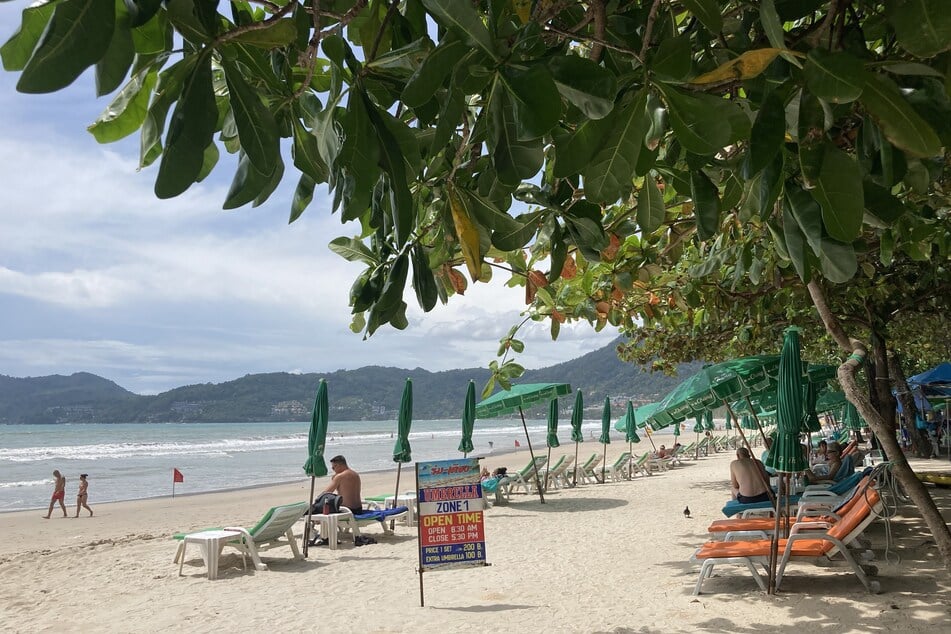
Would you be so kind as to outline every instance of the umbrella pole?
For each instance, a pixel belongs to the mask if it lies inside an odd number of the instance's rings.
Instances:
[[[647,434],[649,440],[651,444],[653,450],[656,452],[656,446],[653,441],[652,438],[652,434]],[[646,432],[646,427],[645,429],[645,434]]]
[[[309,502],[307,517],[303,533],[303,542],[302,546],[303,556],[306,558],[308,554],[308,545],[311,526],[311,521],[313,509],[313,505],[315,486],[315,476],[311,475],[311,482]]]
[[[605,483],[605,479],[606,463],[605,465],[606,457],[606,444],[603,444],[603,448],[602,469],[602,473],[601,484]]]
[[[632,474],[633,452],[633,442],[629,440],[629,450],[628,455],[629,453],[628,475],[627,479],[630,480],[632,479]]]
[[[546,463],[546,470],[544,482],[544,488],[547,492],[548,482],[548,477],[550,469],[551,447],[549,444],[548,449]]]
[[[747,403],[754,421],[756,424],[765,445],[767,439],[764,431],[756,414],[750,398],[747,394],[746,399]]]
[[[573,480],[572,485],[574,488],[577,484],[578,457],[579,442],[577,440],[575,443],[575,455],[573,475]]]
[[[533,468],[535,475],[535,480],[539,495],[540,503],[544,504],[545,502],[541,484],[539,477],[538,469],[528,431],[527,430],[527,425],[522,408],[519,405],[519,412],[523,424],[523,428],[530,453]]]
[[[775,594],[776,570],[778,555],[778,545],[780,525],[780,504],[777,504],[774,514],[775,519],[773,534],[771,538],[770,545],[769,563],[767,593],[771,595]],[[778,477],[779,479],[779,490],[783,491],[784,482],[786,474],[780,472]]]

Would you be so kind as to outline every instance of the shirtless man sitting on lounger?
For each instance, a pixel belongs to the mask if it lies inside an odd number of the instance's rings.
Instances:
[[[361,480],[359,474],[350,468],[342,455],[338,455],[330,459],[331,468],[334,473],[330,484],[323,493],[336,493],[343,498],[342,505],[348,508],[356,515],[362,512]]]
[[[736,453],[737,459],[730,464],[731,480],[731,485],[733,496],[739,503],[750,503],[767,501],[770,499],[767,490],[768,477],[764,467],[760,461],[752,459],[748,450],[744,447],[739,447]]]

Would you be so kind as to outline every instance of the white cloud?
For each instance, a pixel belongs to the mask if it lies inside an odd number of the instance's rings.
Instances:
[[[90,371],[137,392],[152,393],[185,384],[228,380],[248,373],[277,371],[326,372],[371,364],[437,370],[484,366],[494,357],[500,338],[521,319],[525,291],[507,288],[500,276],[491,284],[471,284],[465,295],[424,315],[407,286],[409,328],[401,332],[385,326],[367,341],[350,331],[349,289],[361,266],[342,260],[326,247],[334,237],[356,233],[328,212],[325,187],[319,188],[313,205],[294,225],[287,224],[292,177],[263,207],[221,211],[233,167],[226,156],[211,178],[173,200],[159,201],[152,192],[156,167],[137,172],[137,138],[99,147],[84,129],[104,105],[91,99],[88,82],[53,96],[26,96],[13,94],[14,75],[0,74],[0,116],[5,123],[0,143],[0,189],[5,193],[0,218],[4,239],[0,257],[0,373],[17,376]],[[594,333],[588,325],[564,325],[557,343],[551,344],[547,324],[528,323],[519,335],[528,345],[519,362],[534,369],[572,358],[610,342],[614,333]],[[0,24],[9,25],[11,13],[0,4]]]

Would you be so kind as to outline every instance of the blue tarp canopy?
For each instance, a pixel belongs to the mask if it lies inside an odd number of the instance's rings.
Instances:
[[[907,382],[911,388],[920,388],[925,395],[930,397],[937,396],[946,396],[951,397],[951,362],[944,362],[923,373],[910,377]]]

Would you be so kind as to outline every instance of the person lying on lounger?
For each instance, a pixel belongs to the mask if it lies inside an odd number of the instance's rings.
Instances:
[[[730,464],[732,496],[740,503],[764,502],[770,500],[767,490],[768,476],[762,463],[758,460],[751,458],[749,451],[744,447],[739,447],[736,453],[737,459]]]

